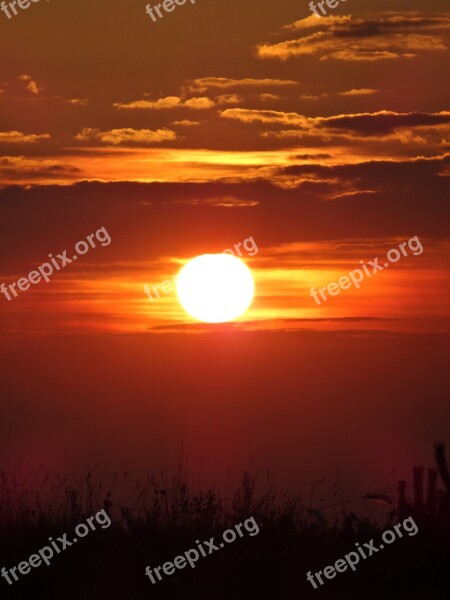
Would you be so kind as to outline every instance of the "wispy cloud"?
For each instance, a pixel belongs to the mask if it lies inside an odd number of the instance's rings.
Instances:
[[[21,132],[17,131],[9,131],[5,132],[0,132],[0,143],[34,143],[46,139],[50,138],[50,134],[25,134]]]
[[[66,164],[58,160],[38,158],[29,158],[21,156],[5,156],[0,159],[0,177],[5,185],[14,183],[47,182],[66,184],[82,177],[82,170],[73,165]]]
[[[423,16],[413,13],[404,13],[398,14],[386,13],[380,15],[361,18],[346,16],[336,17],[330,16],[319,19],[313,16],[308,17],[285,27],[290,32],[305,33],[299,37],[281,42],[260,44],[257,48],[257,57],[262,58],[276,58],[282,60],[300,56],[319,55],[322,60],[331,59],[345,61],[379,61],[414,57],[417,53],[447,50],[442,34],[450,32],[450,19],[449,15]]]
[[[350,139],[364,141],[369,139],[396,139],[403,143],[414,141],[426,143],[429,136],[442,136],[450,133],[450,112],[428,113],[418,112],[400,113],[393,111],[380,111],[372,113],[343,114],[327,117],[308,117],[298,113],[269,110],[262,110],[235,108],[230,108],[221,112],[221,117],[247,123],[277,124],[289,126],[293,129],[272,132],[262,131],[260,136],[279,138],[314,136],[332,138]]]
[[[296,81],[265,78],[264,79],[250,78],[237,79],[221,77],[206,77],[202,78],[197,78],[190,83],[189,88],[192,91],[196,91],[203,92],[211,88],[221,88],[223,89],[239,87],[275,87],[294,86],[299,84]]]
[[[185,204],[203,206],[212,206],[226,208],[251,208],[259,205],[259,201],[255,200],[246,200],[233,196],[223,196],[221,197],[200,198],[186,199],[176,201],[177,204]]]
[[[39,95],[42,90],[44,89],[43,86],[38,85],[36,81],[33,80],[31,76],[26,74],[22,74],[17,77],[18,81],[23,81],[25,84],[26,89],[35,95]]]
[[[175,140],[177,136],[175,132],[166,128],[156,129],[158,130],[141,129],[137,130],[130,128],[112,129],[104,132],[94,128],[85,128],[76,136],[76,140],[85,142],[90,141],[99,141],[103,143],[114,145],[125,144],[151,144],[166,141],[170,141]]]
[[[359,89],[352,89],[347,91],[337,92],[337,95],[346,96],[355,96],[368,95],[372,95],[378,93],[379,90],[368,88],[363,88]]]
[[[171,125],[176,126],[181,126],[186,127],[197,126],[201,124],[200,122],[196,121],[189,120],[187,119],[182,119],[184,120],[180,120],[172,122]]]
[[[238,104],[244,100],[244,99],[241,95],[237,94],[224,94],[215,97],[215,101],[219,104]]]
[[[194,97],[184,101],[184,105],[185,107],[197,110],[207,109],[211,108],[216,105],[214,101],[206,97]]]
[[[184,107],[196,110],[208,109],[215,106],[215,102],[207,97],[194,97],[187,99],[183,99],[177,96],[167,96],[154,101],[145,99],[137,100],[126,103],[114,103],[113,106],[121,110],[167,110],[180,108]]]
[[[66,99],[66,102],[75,106],[86,106],[88,103],[88,99],[84,98],[70,98]]]

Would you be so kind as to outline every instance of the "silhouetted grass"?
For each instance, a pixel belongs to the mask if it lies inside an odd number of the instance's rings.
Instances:
[[[144,482],[136,480],[128,473],[115,474],[110,482],[101,479],[97,465],[88,469],[85,475],[48,473],[44,465],[24,478],[21,465],[0,471],[0,503],[1,565],[9,568],[28,558],[46,544],[49,536],[58,537],[103,508],[111,515],[112,527],[97,530],[53,559],[50,567],[41,566],[9,587],[4,578],[0,582],[6,597],[78,600],[159,598],[164,599],[273,599],[328,598],[342,600],[382,598],[433,600],[448,600],[448,546],[449,542],[448,495],[442,491],[440,509],[436,510],[439,495],[434,474],[430,473],[426,503],[418,487],[423,484],[423,473],[415,470],[414,504],[404,497],[402,511],[410,511],[419,526],[418,535],[399,539],[387,548],[359,564],[356,572],[346,571],[316,590],[306,581],[306,572],[322,570],[353,550],[355,542],[363,543],[380,536],[382,530],[374,518],[349,511],[346,503],[325,511],[311,511],[311,498],[307,504],[301,494],[287,495],[267,480],[263,490],[255,476],[245,472],[239,485],[229,497],[222,497],[219,490],[193,491],[185,479],[181,459],[178,473],[170,482],[148,475]],[[213,555],[200,559],[195,569],[185,568],[153,585],[145,575],[145,566],[158,566],[195,547],[195,541],[221,537],[223,531],[253,516],[261,529],[257,536],[238,539]],[[400,506],[391,506],[382,528],[398,522]],[[446,475],[445,448],[437,446],[438,470]],[[339,499],[334,482],[334,501]]]

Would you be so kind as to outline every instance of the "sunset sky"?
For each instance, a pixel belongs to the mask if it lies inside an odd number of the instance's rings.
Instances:
[[[171,467],[183,441],[198,480],[224,482],[229,468],[234,476],[243,468],[273,469],[285,485],[333,475],[339,465],[351,490],[380,487],[394,468],[393,483],[415,462],[428,460],[432,440],[449,437],[445,354],[448,350],[450,121],[449,94],[450,13],[445,0],[348,0],[323,18],[312,16],[306,0],[200,0],[180,6],[155,24],[145,12],[145,2],[40,1],[10,19],[0,12],[0,42],[3,57],[0,83],[0,283],[10,284],[61,252],[105,226],[112,244],[98,247],[10,302],[0,295],[2,390],[1,446],[4,462],[44,460],[55,467],[94,462],[131,469]],[[259,251],[243,258],[255,277],[254,305],[234,323],[218,326],[197,324],[181,307],[174,292],[150,303],[142,288],[173,278],[190,257],[220,252],[252,237]],[[402,257],[397,264],[317,306],[310,293],[374,259],[417,235],[425,251]]]

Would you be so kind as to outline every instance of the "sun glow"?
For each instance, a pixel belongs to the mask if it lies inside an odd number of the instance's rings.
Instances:
[[[247,266],[239,259],[228,254],[206,254],[195,258],[188,262],[180,272],[177,283],[177,292],[180,303],[189,315],[200,321],[212,323],[226,322],[234,319],[243,314],[252,302],[254,294],[254,283],[252,275]]]

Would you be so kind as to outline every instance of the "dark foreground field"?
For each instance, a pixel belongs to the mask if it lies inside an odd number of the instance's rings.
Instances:
[[[91,472],[74,487],[67,477],[45,477],[38,492],[25,492],[17,482],[14,471],[1,473],[1,567],[11,568],[26,560],[49,542],[67,533],[67,540],[73,540],[75,527],[101,510],[110,515],[111,525],[104,519],[84,538],[51,559],[50,566],[41,565],[9,586],[5,578],[0,581],[3,598],[55,600],[116,600],[148,598],[173,600],[290,599],[326,598],[331,600],[386,599],[448,600],[450,596],[450,537],[448,492],[438,490],[438,472],[445,487],[449,482],[443,446],[436,446],[437,470],[429,469],[426,491],[423,468],[415,468],[410,502],[400,483],[393,505],[385,505],[386,526],[377,526],[374,521],[351,512],[348,505],[330,510],[311,512],[298,497],[280,500],[274,487],[258,494],[255,478],[245,473],[240,487],[226,502],[215,492],[191,493],[180,474],[169,486],[148,478],[145,486],[131,481],[135,490],[127,507],[106,492]],[[356,541],[362,547],[373,538],[375,547],[381,545],[381,532],[410,516],[419,529],[413,536],[407,533],[356,565],[356,572],[349,569],[324,583],[316,589],[306,580],[306,573],[321,571],[354,550]],[[245,521],[251,517],[258,523],[259,533],[250,536],[251,529],[243,529],[244,535],[208,556],[199,558],[194,569],[188,565],[153,585],[145,573],[146,566],[158,567],[196,546],[195,540],[221,542],[223,531]]]

